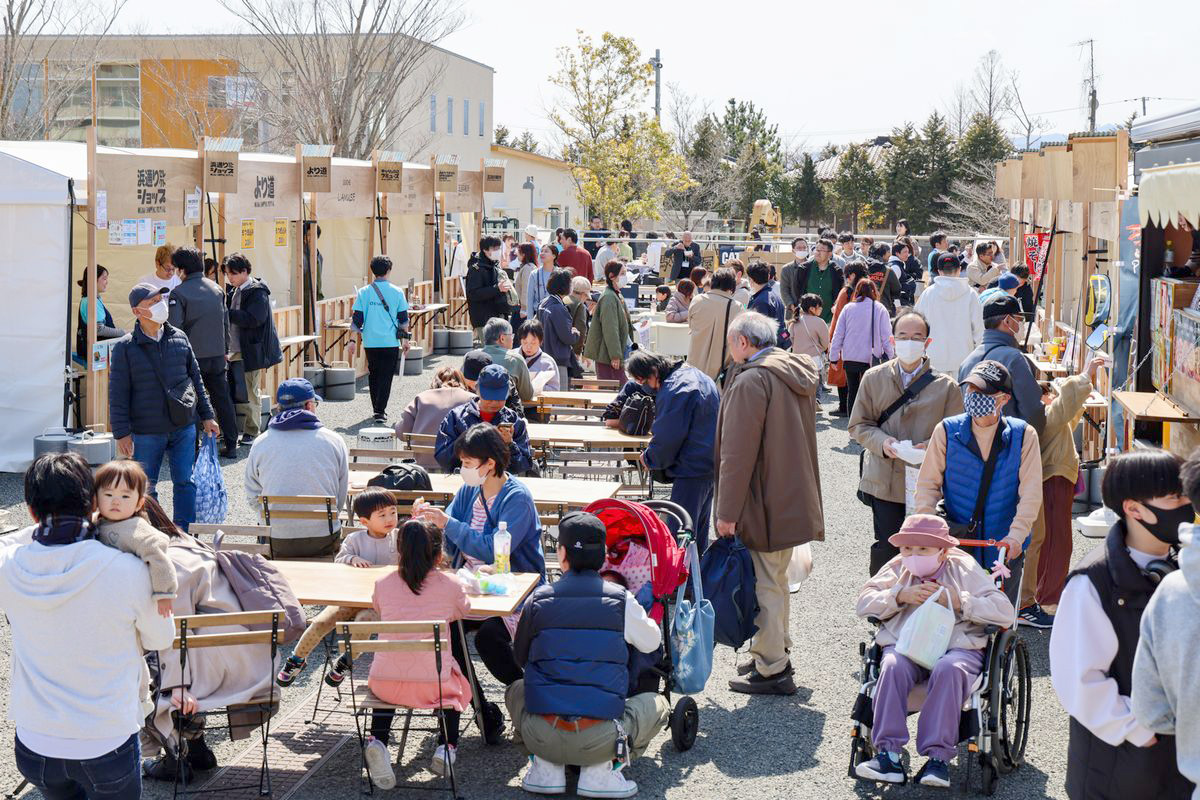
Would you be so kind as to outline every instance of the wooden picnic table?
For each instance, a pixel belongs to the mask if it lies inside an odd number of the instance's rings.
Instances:
[[[615,401],[618,393],[606,391],[580,391],[568,390],[564,391],[552,390],[542,392],[533,398],[533,404],[538,405],[544,404],[556,406],[565,406],[587,408],[602,408]]]
[[[580,509],[598,500],[613,498],[620,488],[620,484],[614,481],[582,480],[555,478],[519,478],[530,489],[535,505],[541,507],[563,507],[569,509]],[[368,481],[382,470],[385,465],[381,464],[374,468],[366,464],[353,464],[349,477],[350,494],[354,494],[366,487]],[[433,493],[454,495],[463,484],[460,474],[429,473]]]
[[[280,571],[288,582],[300,603],[306,605],[332,605],[355,608],[371,608],[375,583],[381,578],[394,571],[395,567],[380,567],[358,568],[345,564],[326,562],[277,560],[272,562]],[[470,608],[469,617],[473,619],[509,616],[541,580],[537,573],[513,573],[514,591],[508,595],[469,595]]]
[[[616,429],[600,425],[553,423],[529,423],[527,426],[530,443],[537,445],[554,444],[577,445],[585,449],[600,447],[619,449],[638,450],[643,449],[651,440],[650,436],[629,436]]]

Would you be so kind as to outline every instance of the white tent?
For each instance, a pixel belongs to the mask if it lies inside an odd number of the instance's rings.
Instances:
[[[6,243],[0,249],[0,317],[6,321],[0,329],[0,429],[0,471],[23,471],[32,461],[33,438],[47,428],[62,424],[70,294],[70,246],[71,202],[68,187],[69,177],[0,150],[0,242]]]

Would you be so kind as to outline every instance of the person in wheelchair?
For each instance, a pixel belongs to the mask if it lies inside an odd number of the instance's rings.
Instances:
[[[909,516],[888,542],[900,549],[900,555],[889,561],[860,591],[856,610],[857,616],[877,618],[881,623],[874,640],[884,649],[875,697],[871,740],[878,756],[855,767],[858,778],[898,784],[907,782],[907,773],[899,760],[909,737],[907,722],[909,694],[918,684],[927,683],[927,694],[918,720],[917,751],[928,758],[915,779],[924,786],[950,787],[948,762],[957,751],[961,710],[983,668],[988,625],[1011,626],[1016,613],[1010,600],[972,556],[959,549],[944,520],[934,515],[918,514]],[[916,609],[941,589],[939,600],[954,612],[955,622],[947,651],[929,671],[894,650],[902,629]]]

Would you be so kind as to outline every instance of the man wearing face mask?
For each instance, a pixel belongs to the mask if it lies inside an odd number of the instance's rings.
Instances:
[[[783,266],[780,272],[780,282],[781,298],[790,317],[794,318],[798,311],[801,294],[797,294],[797,283],[799,271],[809,259],[809,252],[807,240],[802,237],[797,237],[792,242],[793,261]],[[825,320],[827,324],[830,320]]]
[[[513,283],[499,265],[501,253],[501,241],[493,236],[485,236],[480,241],[479,251],[471,255],[465,279],[465,288],[469,317],[477,339],[482,340],[483,328],[491,318],[508,319],[511,315],[510,295],[516,300]]]
[[[1037,432],[1023,421],[1002,414],[1012,395],[1012,379],[1003,364],[991,360],[978,363],[962,382],[965,413],[943,420],[933,431],[917,478],[914,513],[935,514],[944,503],[944,516],[953,527],[965,526],[967,538],[995,540],[1003,545],[1003,556],[1011,573],[1005,580],[1005,593],[1016,604],[1026,546],[1042,503],[1042,466]],[[992,569],[997,563],[1001,551],[995,546],[971,550],[984,567]]]
[[[943,419],[963,412],[962,394],[952,378],[933,370],[925,351],[931,341],[928,323],[922,315],[914,311],[898,315],[893,324],[893,340],[896,358],[868,370],[862,378],[849,424],[849,433],[864,449],[859,486],[860,497],[871,507],[875,540],[871,546],[869,569],[872,576],[899,552],[888,540],[898,531],[906,516],[905,497],[906,462],[899,458],[896,447],[899,442],[908,441],[918,448],[924,449],[934,430]]]
[[[1170,568],[1172,551],[1179,543],[1179,525],[1193,522],[1194,509],[1182,492],[1179,457],[1166,451],[1149,449],[1120,454],[1109,460],[1102,486],[1103,503],[1119,516],[1103,544],[1086,557],[1070,576],[1059,603],[1049,645],[1051,681],[1062,707],[1071,715],[1066,785],[1069,798],[1157,799],[1182,800],[1193,796],[1193,784],[1179,773],[1175,738],[1158,719],[1146,719],[1134,714],[1140,707],[1136,677],[1145,663],[1138,651],[1140,636],[1155,626],[1143,626],[1143,610],[1150,615],[1151,596],[1158,597],[1156,567]],[[1172,618],[1172,625],[1191,624],[1192,617]],[[1193,651],[1175,663],[1194,664]]]
[[[958,372],[960,383],[983,360],[994,360],[1004,365],[1012,380],[1011,399],[1012,403],[1005,411],[1006,415],[1022,420],[1033,428],[1040,436],[1045,428],[1045,410],[1042,400],[1042,392],[1029,361],[1019,348],[1016,336],[1021,329],[1023,318],[1019,300],[1002,293],[984,304],[982,313],[984,329],[982,341],[963,361]]]
[[[495,426],[510,449],[510,472],[523,476],[533,470],[533,458],[526,423],[522,416],[505,405],[510,391],[510,378],[503,366],[492,364],[481,369],[476,385],[478,398],[450,410],[438,431],[435,447],[435,457],[445,472],[450,473],[462,466],[455,446],[460,437],[474,425],[484,421]]]
[[[219,431],[198,364],[187,336],[168,322],[167,289],[140,282],[129,293],[130,308],[137,321],[134,330],[114,344],[110,357],[109,402],[110,422],[120,455],[137,459],[150,478],[149,494],[157,498],[156,485],[164,455],[168,461],[174,486],[172,516],[175,523],[185,531],[195,518],[195,486],[190,476],[196,455],[196,424],[198,416],[206,435],[216,435]],[[175,400],[189,394],[193,403],[190,409]]]

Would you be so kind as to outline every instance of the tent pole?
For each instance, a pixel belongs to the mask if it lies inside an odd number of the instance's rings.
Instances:
[[[95,124],[87,128],[88,233],[87,244],[87,263],[85,267],[85,279],[88,297],[97,298],[96,277],[97,244],[96,237],[96,193],[97,189],[96,160],[97,138]],[[81,426],[97,422],[100,415],[100,402],[98,384],[98,376],[94,368],[95,346],[98,334],[98,313],[89,313],[87,322],[85,363],[86,361],[86,374],[84,379],[87,395],[87,409],[84,419],[80,421]]]
[[[73,226],[76,207],[76,200],[74,188],[74,179],[68,177],[67,186],[70,203],[68,222],[67,252],[68,258],[68,270],[65,336],[66,340],[64,374],[70,374],[72,360],[71,313],[71,293],[69,288],[73,279]],[[64,390],[62,420],[62,424],[64,428],[68,427],[69,419],[69,411],[73,392],[71,380],[64,380]]]

